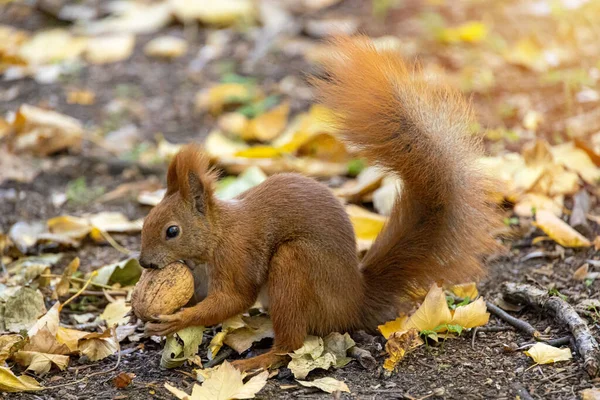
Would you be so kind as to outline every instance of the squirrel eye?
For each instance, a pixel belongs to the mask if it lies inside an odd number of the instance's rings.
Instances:
[[[180,231],[179,227],[175,225],[171,225],[173,226],[169,226],[166,231],[166,235],[167,239],[171,239],[176,237],[179,235]]]

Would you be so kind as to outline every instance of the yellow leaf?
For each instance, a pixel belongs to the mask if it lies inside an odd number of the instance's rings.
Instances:
[[[70,286],[70,278],[78,269],[80,265],[80,261],[78,257],[75,257],[64,270],[60,280],[57,284],[55,288],[56,293],[57,297],[67,296]]]
[[[580,267],[573,273],[573,279],[581,281],[585,280],[588,274],[589,270],[589,264],[585,263]]]
[[[39,384],[39,383],[29,376],[23,375],[19,377],[15,376],[9,368],[0,366],[0,391],[9,392],[35,391],[44,389]]]
[[[218,160],[225,157],[234,156],[236,153],[249,147],[246,143],[239,141],[235,141],[228,138],[219,131],[212,131],[205,139],[204,147],[205,149],[211,157]]]
[[[581,396],[582,396],[582,400],[600,400],[600,389],[596,388],[588,388],[590,389],[585,389],[580,392]]]
[[[287,123],[287,119],[289,112],[289,102],[285,102],[280,105],[265,113],[260,115],[249,121],[241,135],[242,139],[249,141],[254,140],[265,142],[275,139],[284,129]]]
[[[330,377],[326,377],[322,378],[319,378],[312,381],[307,381],[295,380],[303,386],[308,387],[315,387],[327,393],[340,392],[345,392],[350,393],[350,390],[347,385],[343,382]]]
[[[95,103],[95,93],[88,90],[70,90],[67,94],[67,104],[91,105]]]
[[[34,325],[29,329],[27,333],[29,337],[35,336],[41,329],[46,328],[52,335],[56,335],[59,325],[59,317],[60,303],[56,302],[46,313],[46,314],[39,318]]]
[[[27,370],[31,370],[37,374],[42,374],[48,372],[53,364],[57,366],[62,371],[68,366],[69,356],[63,355],[44,353],[33,351],[19,351],[14,355],[14,359],[21,365],[27,367]]]
[[[128,323],[131,317],[126,316],[131,310],[131,306],[126,305],[125,298],[120,298],[115,301],[108,304],[102,314],[100,315],[100,319],[104,320],[109,328],[115,325],[124,325]]]
[[[135,46],[135,36],[132,34],[119,34],[107,36],[97,37],[89,39],[86,50],[86,58],[89,63],[98,64],[112,63],[125,60],[131,56]]]
[[[488,29],[486,25],[481,22],[476,21],[472,21],[453,28],[445,28],[440,33],[440,41],[447,43],[455,43],[459,42],[472,43],[476,43],[480,42],[486,38],[488,33]]]
[[[196,97],[196,108],[200,111],[208,110],[213,114],[220,114],[226,106],[245,103],[258,98],[261,96],[261,92],[256,88],[250,85],[239,83],[223,83],[201,92]]]
[[[258,315],[258,316],[244,318],[245,326],[228,333],[223,342],[240,354],[249,349],[253,343],[268,337],[272,338],[274,334],[271,320],[267,317]]]
[[[187,51],[187,43],[184,39],[173,36],[161,36],[153,39],[144,46],[144,53],[149,56],[155,57],[172,58],[182,57]]]
[[[72,351],[68,347],[57,340],[56,336],[49,331],[47,327],[44,327],[32,337],[30,339],[28,343],[24,346],[22,350],[26,351],[64,355],[68,354]]]
[[[514,64],[523,66],[531,69],[535,71],[542,71],[546,70],[548,66],[543,56],[543,49],[539,42],[533,38],[522,38],[514,46],[514,47],[508,50],[505,55],[506,60]]]
[[[112,329],[108,329],[102,333],[90,333],[79,340],[78,347],[82,354],[87,356],[92,361],[97,361],[105,358],[117,352],[118,350],[118,345],[112,335]]]
[[[465,283],[452,286],[450,289],[455,295],[461,298],[468,298],[472,300],[477,298],[479,294],[475,282],[471,282],[469,283]]]
[[[29,152],[41,156],[45,156],[61,150],[72,148],[78,150],[81,144],[83,131],[83,126],[80,121],[68,116],[55,112],[24,104],[19,109],[15,117],[13,124],[13,135],[8,136],[9,141],[15,152]]]
[[[226,361],[225,361],[212,372],[201,385],[194,384],[191,396],[181,390],[167,384],[164,387],[179,399],[202,400],[221,400],[254,398],[256,394],[265,386],[269,373],[265,371],[251,378],[247,383],[243,383],[243,374]]]
[[[591,247],[591,242],[570,226],[551,212],[545,210],[541,210],[536,213],[536,220],[533,224],[539,228],[560,245],[566,247]]]
[[[432,330],[437,327],[448,323],[452,320],[452,316],[447,304],[445,295],[443,289],[436,284],[433,284],[423,302],[417,310],[409,319],[406,324],[406,329],[415,328],[419,331]]]
[[[353,225],[357,241],[358,249],[359,251],[366,250],[370,247],[384,226],[387,219],[386,218],[355,205],[346,205],[346,211]]]
[[[3,365],[6,360],[11,357],[16,350],[18,344],[22,343],[24,339],[22,335],[16,334],[5,334],[0,336],[0,365]]]
[[[538,364],[547,364],[556,362],[560,361],[564,361],[568,360],[572,358],[572,354],[570,348],[564,348],[560,349],[541,342],[538,342],[528,350],[523,353],[529,356]]]
[[[406,330],[405,326],[408,319],[408,315],[403,315],[394,320],[386,322],[385,324],[378,326],[378,329],[383,336],[387,339],[395,332],[401,332]]]
[[[269,146],[254,146],[247,149],[239,151],[235,154],[236,157],[253,158],[274,158],[278,157],[284,153],[281,149]]]
[[[106,232],[133,233],[141,231],[143,223],[142,219],[131,221],[123,214],[120,212],[100,212],[100,213],[87,216],[89,223],[95,228],[101,231]]]
[[[552,154],[557,164],[562,164],[565,168],[578,174],[590,185],[596,185],[600,177],[600,169],[595,164],[590,157],[584,150],[577,148],[573,142],[570,142],[552,147]]]
[[[31,39],[22,44],[18,53],[19,57],[25,60],[29,65],[42,65],[54,63],[66,60],[75,60],[83,53],[86,47],[87,39],[73,36],[66,30],[60,29],[53,29],[36,33]]]
[[[388,340],[386,344],[386,350],[388,357],[384,363],[384,368],[389,371],[393,371],[399,363],[409,351],[423,344],[424,343],[419,336],[419,332],[414,328],[412,328],[407,331],[393,333]]]
[[[56,335],[56,339],[58,342],[67,346],[72,353],[78,350],[78,344],[79,340],[88,335],[90,333],[78,330],[61,327],[59,327]]]
[[[64,235],[76,240],[80,240],[87,236],[91,231],[92,227],[87,219],[66,215],[52,218],[47,221],[47,225],[50,232],[54,234]]]
[[[197,0],[193,1],[183,0],[171,0],[170,3],[173,8],[174,15],[181,21],[187,21],[196,19],[206,24],[212,24],[221,26],[225,26],[237,23],[243,21],[252,22],[255,18],[256,9],[254,3],[250,0],[222,0],[218,1],[206,0]]]
[[[456,308],[450,324],[457,325],[467,329],[488,324],[490,315],[487,311],[486,303],[484,301],[482,297],[469,304],[462,306]]]
[[[536,193],[527,193],[517,201],[514,207],[514,211],[517,216],[524,217],[533,217],[533,210],[539,211],[540,210],[546,210],[552,213],[557,216],[563,215],[562,214],[564,199],[562,195],[551,198],[545,195]]]

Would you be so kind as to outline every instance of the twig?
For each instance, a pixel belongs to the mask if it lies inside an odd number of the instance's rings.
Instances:
[[[574,203],[571,215],[569,219],[569,224],[578,231],[584,235],[590,235],[590,227],[587,221],[587,214],[589,213],[590,205],[590,197],[588,193],[584,188],[577,193],[573,197]]]
[[[114,248],[118,251],[126,255],[130,255],[131,251],[126,248],[122,246],[111,236],[106,232],[102,230],[99,230],[100,233],[107,242]]]
[[[211,360],[209,361],[205,364],[205,368],[210,368],[218,364],[219,364],[227,358],[233,353],[233,349],[229,348],[225,348],[215,357]]]
[[[505,298],[510,301],[518,303],[524,303],[540,310],[546,311],[553,316],[556,321],[564,325],[568,326],[575,340],[577,350],[584,360],[584,368],[591,378],[598,376],[600,372],[600,348],[596,340],[592,335],[585,321],[579,316],[574,308],[564,300],[558,296],[550,296],[547,291],[538,289],[532,285],[511,283],[507,282],[502,285],[502,291]]]
[[[377,366],[377,362],[370,352],[355,345],[347,351],[348,356],[356,359],[360,364],[364,368],[368,370],[374,370]]]
[[[486,332],[484,333],[498,332],[513,331],[515,330],[513,326],[482,326],[484,327],[479,327],[477,328],[477,332]]]
[[[520,398],[522,400],[534,400],[533,398],[520,382],[514,382],[512,385],[515,390]]]
[[[125,296],[129,293],[127,291],[119,290],[94,291],[88,290],[86,290],[81,293],[81,295],[88,296],[99,296],[104,297],[105,295],[118,296]],[[75,290],[71,289],[70,292],[76,292]]]
[[[90,285],[110,290],[113,290],[114,288],[110,286],[98,283],[92,282],[90,282]],[[40,277],[49,278],[61,278],[62,276],[63,275],[51,274],[41,274]],[[74,277],[70,277],[67,279],[77,282],[81,283],[85,283],[89,280],[87,280],[80,278]]]
[[[503,320],[514,327],[532,336],[537,339],[541,336],[540,332],[535,329],[532,325],[527,322],[514,317],[510,315],[506,312],[490,302],[486,302],[487,309],[493,314],[499,318]]]
[[[71,297],[64,302],[64,303],[60,305],[59,310],[60,311],[65,306],[76,298],[84,292],[87,287],[91,282],[91,281],[98,273],[98,271],[97,271],[92,272],[92,273],[87,281],[81,289]]]
[[[567,336],[555,339],[544,341],[546,344],[557,347],[559,346],[566,345],[571,343],[572,338],[571,334]],[[537,343],[538,342],[534,342],[532,343],[524,343],[514,350],[514,351],[518,351],[527,349],[531,347]]]

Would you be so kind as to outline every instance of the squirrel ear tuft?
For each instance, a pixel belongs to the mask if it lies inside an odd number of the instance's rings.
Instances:
[[[167,195],[179,192],[181,197],[193,204],[198,211],[204,212],[208,203],[212,199],[214,183],[216,179],[214,171],[211,169],[208,156],[202,150],[199,145],[189,144],[183,147],[170,163],[167,175]]]

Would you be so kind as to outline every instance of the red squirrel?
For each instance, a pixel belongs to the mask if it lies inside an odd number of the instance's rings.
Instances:
[[[200,303],[171,315],[162,315],[145,325],[148,335],[166,335],[192,325],[211,326],[248,310],[263,293],[267,294],[274,332],[274,347],[264,354],[234,363],[241,370],[268,367],[283,360],[285,354],[301,347],[308,334],[322,336],[334,331],[373,330],[380,324],[396,317],[400,309],[435,281],[454,283],[469,281],[482,275],[482,256],[496,246],[492,231],[498,219],[485,197],[491,181],[478,169],[476,159],[481,153],[481,143],[469,131],[471,112],[469,106],[458,93],[409,69],[395,51],[376,48],[367,38],[342,38],[332,41],[333,52],[325,63],[323,76],[312,79],[322,103],[334,111],[341,136],[358,150],[370,162],[398,175],[403,181],[403,189],[383,230],[362,260],[358,259],[353,227],[341,203],[324,184],[298,174],[284,173],[275,175],[231,201],[221,201],[214,196],[216,175],[209,165],[209,157],[196,145],[187,145],[173,158],[168,170],[166,196],[148,215],[143,226],[140,263],[145,268],[161,268],[179,259],[191,267],[206,263],[207,295]]]

